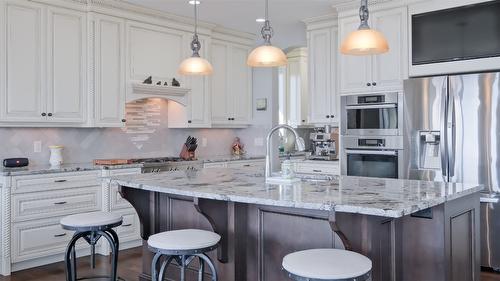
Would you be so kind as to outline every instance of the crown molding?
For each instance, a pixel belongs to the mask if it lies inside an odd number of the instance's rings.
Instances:
[[[338,26],[338,14],[336,13],[333,13],[325,15],[319,16],[304,19],[302,21],[306,26],[307,31],[315,29],[330,27],[334,27]]]

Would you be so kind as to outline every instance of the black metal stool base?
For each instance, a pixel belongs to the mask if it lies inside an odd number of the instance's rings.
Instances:
[[[152,281],[164,281],[165,272],[174,259],[181,268],[181,277],[180,281],[185,281],[185,272],[186,268],[194,259],[198,258],[200,266],[198,272],[198,281],[203,281],[203,276],[205,267],[205,263],[208,265],[211,271],[212,281],[217,281],[218,279],[214,264],[210,258],[204,253],[213,250],[218,246],[214,246],[202,249],[174,251],[170,251],[149,247],[155,254],[152,261],[151,270]],[[164,259],[161,265],[158,273],[158,263],[163,256]]]
[[[65,255],[66,275],[66,281],[89,280],[106,278],[109,280],[114,281],[121,280],[117,278],[117,268],[119,244],[118,236],[111,227],[104,227],[97,229],[93,229],[89,230],[89,228],[73,229],[77,231],[74,234],[67,247]],[[86,240],[91,247],[91,268],[95,268],[95,246],[101,237],[103,237],[107,240],[111,247],[111,251],[112,259],[111,263],[112,267],[110,276],[100,276],[81,278],[77,278],[76,257],[76,253],[75,246],[77,241],[82,238]]]

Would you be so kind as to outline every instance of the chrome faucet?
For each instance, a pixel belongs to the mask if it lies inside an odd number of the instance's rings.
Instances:
[[[290,130],[295,136],[296,144],[298,151],[304,151],[305,149],[305,145],[303,139],[301,138],[300,137],[295,129],[288,125],[278,125],[274,127],[273,127],[268,134],[266,140],[266,165],[265,174],[266,178],[272,177],[271,176],[273,171],[276,165],[274,158],[271,157],[271,138],[274,132],[282,128]]]

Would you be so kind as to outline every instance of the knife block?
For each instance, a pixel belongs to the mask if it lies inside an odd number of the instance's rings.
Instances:
[[[195,151],[188,151],[188,149],[186,145],[184,143],[181,151],[179,157],[184,160],[195,160]]]

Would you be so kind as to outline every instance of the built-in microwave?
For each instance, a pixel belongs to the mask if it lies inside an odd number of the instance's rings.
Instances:
[[[451,1],[427,1],[414,4],[409,6],[410,26],[410,48],[409,53],[410,59],[409,76],[424,76],[454,73],[476,72],[480,71],[497,70],[500,63],[500,35],[499,28],[500,1],[470,0],[455,0]]]
[[[359,95],[349,95],[341,97],[341,135],[370,136],[395,136],[402,135],[403,121],[403,93],[392,92],[394,93],[361,94]]]

